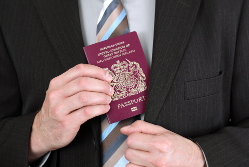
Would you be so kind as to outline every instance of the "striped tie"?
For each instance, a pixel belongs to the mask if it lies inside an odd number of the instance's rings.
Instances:
[[[97,27],[97,33],[96,42],[104,41],[105,40],[124,34],[129,33],[129,30],[127,18],[125,10],[120,0],[104,0],[103,8],[102,9],[98,20]]]
[[[137,120],[136,117],[127,119],[122,121],[111,124],[108,123],[106,116],[102,115],[101,118],[101,132],[100,141],[102,157],[102,165],[105,167],[125,167],[125,165],[129,162],[124,158],[125,151],[128,147],[126,143],[127,136],[120,133],[120,129],[125,126],[131,124]]]
[[[101,115],[101,132],[100,141],[102,156],[102,166],[107,167],[125,167],[128,162],[124,156],[125,151],[127,148],[126,142],[127,136],[120,133],[120,129],[125,126],[134,123],[137,117],[127,119],[122,121],[111,124],[109,124],[107,120],[106,115]],[[98,20],[96,41],[98,42],[102,41],[124,34],[129,33],[129,30],[127,18],[125,10],[120,0],[104,0],[103,8],[102,9]]]

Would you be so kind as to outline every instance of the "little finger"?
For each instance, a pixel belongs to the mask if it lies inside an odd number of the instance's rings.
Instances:
[[[134,134],[130,134],[127,139],[127,146],[130,148],[143,151],[149,151],[153,149],[153,143],[152,145],[153,139],[157,136],[153,135],[140,133],[132,133]]]
[[[131,163],[129,163],[125,166],[128,167],[144,167],[142,166]]]
[[[148,160],[150,160],[150,153],[148,152],[137,150],[129,148],[127,150],[126,148],[125,154],[125,158],[131,163],[142,166],[150,166],[150,163],[149,165]]]
[[[110,107],[109,105],[96,105],[92,106],[87,106],[79,109],[73,112],[69,115],[69,119],[72,120],[69,122],[75,122],[79,125],[80,125],[84,123],[88,120],[100,115],[107,113],[109,111]]]

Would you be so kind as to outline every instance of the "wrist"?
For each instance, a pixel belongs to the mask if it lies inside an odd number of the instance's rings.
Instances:
[[[204,155],[202,150],[199,145],[191,140],[191,141],[194,145],[194,154],[192,162],[197,164],[196,165],[196,166],[201,167],[206,167],[206,163]]]
[[[42,140],[41,139],[39,132],[39,116],[40,112],[39,111],[35,117],[32,127],[30,138],[29,147],[28,160],[29,164],[31,164],[33,163],[45,154],[50,151],[46,146]]]
[[[200,145],[196,142],[195,142],[198,146],[200,149],[202,153],[202,155],[204,158],[204,167],[209,167],[205,154],[203,150]]]

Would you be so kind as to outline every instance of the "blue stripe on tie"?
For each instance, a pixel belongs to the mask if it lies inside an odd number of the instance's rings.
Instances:
[[[126,15],[126,14],[124,7],[122,11],[118,17],[113,23],[107,31],[101,40],[102,41],[107,40],[113,32],[118,26],[122,21]]]
[[[126,160],[124,155],[115,165],[114,167],[124,167],[130,162]]]
[[[120,0],[113,0],[106,9],[100,21],[97,26],[97,30],[96,34],[100,33],[99,32],[102,28],[106,21],[114,10],[116,9],[120,2]]]
[[[109,159],[116,151],[128,137],[129,136],[123,135],[125,134],[120,134],[116,139],[106,151],[104,152],[103,157],[103,166]]]
[[[110,124],[101,135],[100,139],[100,143],[102,143],[102,142],[110,133],[118,124],[120,122],[117,122]]]
[[[103,154],[103,166],[116,151],[123,143],[123,142],[129,137],[121,133],[115,140],[108,148]],[[135,116],[134,118],[129,124],[129,125],[133,123],[137,120]]]

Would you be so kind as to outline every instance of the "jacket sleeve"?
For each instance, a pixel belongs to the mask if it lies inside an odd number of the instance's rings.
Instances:
[[[27,161],[29,144],[30,132],[36,112],[28,114],[22,115],[22,102],[21,95],[18,82],[18,78],[11,60],[7,48],[2,31],[0,26],[0,166],[5,167],[3,166],[28,167],[28,159]]]
[[[231,93],[230,119],[231,125],[213,134],[208,135],[195,138],[193,140],[199,144],[203,150],[207,159],[208,163],[210,167],[217,166],[217,167],[240,166],[248,166],[249,162],[249,108],[249,0],[244,0],[239,24],[238,28],[237,41],[236,51],[234,61],[234,67],[232,84]]]

